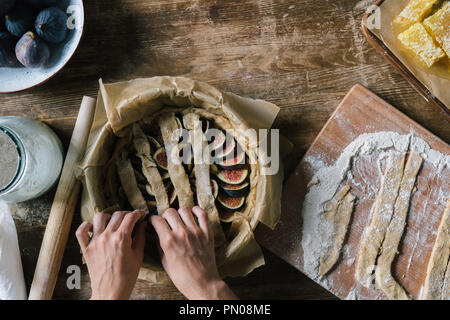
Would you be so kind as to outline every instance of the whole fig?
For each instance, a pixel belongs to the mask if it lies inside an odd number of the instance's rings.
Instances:
[[[20,37],[28,31],[28,30],[32,30],[34,20],[34,16],[32,11],[25,7],[21,6],[16,6],[16,8],[5,16],[5,24],[8,31],[16,37]]]
[[[16,43],[16,38],[8,33],[2,32],[0,32],[0,67],[12,67],[18,65],[18,62],[16,57],[14,48]]]
[[[26,67],[31,68],[37,68],[41,67],[47,63],[49,59],[50,55],[50,51],[48,45],[42,40],[37,37],[33,32],[30,31],[25,34],[22,37],[17,43],[15,49],[16,56],[20,63]]]
[[[67,20],[68,18],[66,13],[60,9],[55,7],[51,7],[41,11],[38,15],[35,22],[35,26],[37,34],[43,39],[50,43],[60,43],[66,38],[68,30],[67,25]]]
[[[0,0],[0,15],[2,15],[9,12],[9,11],[13,9],[15,2],[15,0]]]
[[[55,5],[58,1],[59,0],[25,0],[26,4],[27,4],[32,7],[37,8],[42,8],[51,6]]]

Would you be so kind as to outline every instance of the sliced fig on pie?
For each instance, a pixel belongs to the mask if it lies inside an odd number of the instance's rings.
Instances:
[[[219,193],[218,197],[217,199],[222,208],[226,210],[227,211],[238,211],[243,208],[246,198],[247,197],[231,197],[224,193]]]
[[[228,137],[223,145],[224,146],[220,149],[216,150],[215,157],[215,158],[220,159],[224,158],[228,156],[234,151],[236,146],[236,142],[234,138],[230,137]]]
[[[217,199],[219,190],[219,188],[218,184],[215,180],[211,179],[211,186],[212,192],[214,199]]]
[[[222,168],[224,169],[220,169],[217,175],[217,178],[221,181],[228,184],[233,185],[238,185],[243,183],[248,176],[249,172],[248,169],[244,168],[236,169],[228,169]]]
[[[167,170],[168,167],[167,162],[167,157],[165,148],[159,148],[155,153],[153,156],[154,160],[158,167],[164,170]]]
[[[214,151],[222,149],[225,143],[226,139],[226,137],[222,130],[215,129],[211,129],[207,131],[205,135],[207,140],[209,141],[209,147],[211,152]]]
[[[235,148],[235,151],[227,156],[223,159],[217,161],[217,165],[221,167],[227,168],[231,168],[239,166],[245,164],[246,161],[245,156],[246,156],[244,151],[240,148]]]
[[[244,183],[236,185],[229,184],[222,182],[220,184],[221,190],[231,197],[241,197],[245,195],[248,192],[249,188],[249,183],[248,181],[244,182]]]

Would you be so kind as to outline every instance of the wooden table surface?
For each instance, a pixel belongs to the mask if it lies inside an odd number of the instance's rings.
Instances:
[[[368,45],[360,29],[362,16],[372,1],[330,0],[155,0],[113,0],[109,1],[85,0],[86,30],[80,46],[73,58],[61,73],[43,85],[21,93],[0,95],[0,116],[15,115],[43,120],[55,130],[67,146],[83,94],[96,96],[100,76],[107,82],[160,75],[179,75],[205,81],[221,89],[245,96],[269,100],[282,108],[274,126],[294,143],[294,150],[286,163],[287,175],[291,172],[342,98],[354,84],[361,83],[445,141],[450,142],[449,120],[435,107],[427,102]],[[266,251],[267,264],[243,279],[228,279],[231,286],[241,298],[304,299],[334,299],[332,295],[272,254]],[[26,282],[30,286],[54,190],[45,196],[16,206],[15,219],[18,229]],[[80,265],[80,253],[73,233],[80,221],[78,213],[68,243],[54,297],[58,299],[87,299],[90,294],[89,278],[83,266],[81,290],[68,290],[66,268],[70,265]],[[137,299],[177,299],[183,297],[176,289],[152,285],[139,280],[133,295]]]

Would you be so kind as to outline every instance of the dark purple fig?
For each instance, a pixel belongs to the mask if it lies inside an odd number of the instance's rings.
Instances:
[[[28,31],[33,29],[34,17],[33,12],[26,8],[22,6],[16,6],[14,10],[9,13],[5,15],[5,24],[8,31],[13,35],[17,37],[21,37]]]
[[[211,179],[211,185],[212,193],[215,199],[219,196],[218,195],[219,189],[218,184],[215,180]]]
[[[68,18],[66,13],[60,9],[55,7],[51,7],[41,11],[38,15],[35,22],[35,28],[37,33],[41,38],[50,43],[59,43],[63,41],[66,37],[68,32],[67,23]]]
[[[15,0],[0,0],[0,15],[3,15],[9,12],[13,9],[15,2]]]
[[[240,169],[220,169],[217,175],[217,178],[221,181],[228,184],[233,185],[238,185],[243,183],[248,176],[248,169],[242,168]]]
[[[16,45],[15,50],[16,56],[19,61],[26,67],[31,68],[37,68],[41,67],[47,63],[50,56],[50,52],[49,48],[45,42],[37,37],[33,32],[28,32],[23,35]]]
[[[57,4],[58,2],[58,0],[25,0],[26,4],[27,4],[32,7],[37,8],[43,8],[52,6]]]
[[[229,196],[234,197],[241,197],[245,195],[248,192],[249,188],[249,182],[245,182],[241,184],[237,185],[233,185],[221,182],[220,185],[221,189]]]
[[[155,153],[153,157],[155,161],[159,168],[164,169],[162,170],[167,170],[167,157],[165,148],[159,148]]]
[[[0,32],[0,67],[13,67],[19,64],[15,54],[15,46],[17,39],[8,33],[6,33]]]
[[[222,207],[224,209],[227,211],[239,211],[244,205],[246,198],[244,197],[231,197],[223,193],[219,193],[218,199],[217,199],[219,203]]]

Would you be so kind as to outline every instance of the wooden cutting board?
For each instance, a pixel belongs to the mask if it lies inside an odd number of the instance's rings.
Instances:
[[[256,231],[256,238],[260,244],[280,257],[299,270],[303,272],[302,225],[301,211],[303,199],[307,190],[307,186],[317,169],[304,159],[308,157],[318,157],[327,166],[334,163],[346,146],[363,133],[373,133],[381,131],[393,131],[403,135],[414,132],[414,136],[423,139],[434,149],[445,155],[450,155],[450,146],[416,123],[361,85],[356,85],[350,91],[332,115],[292,175],[285,183],[282,201],[282,214],[280,222],[273,231],[261,224]],[[432,165],[425,160],[416,182],[416,189],[412,196],[405,231],[399,247],[399,254],[393,264],[393,274],[399,283],[416,299],[420,296],[426,273],[427,266],[445,204],[442,203],[442,197],[448,197],[450,193],[450,169],[448,168],[438,175]],[[370,222],[370,212],[380,185],[380,175],[375,163],[363,163],[366,178],[376,192],[369,196],[365,187],[348,181],[352,192],[358,199],[353,214],[344,248],[336,265],[328,275],[330,286],[323,285],[327,289],[340,298],[377,299],[387,299],[384,293],[377,289],[368,289],[360,285],[355,278],[356,263],[363,232]],[[354,180],[358,181],[358,175]]]

